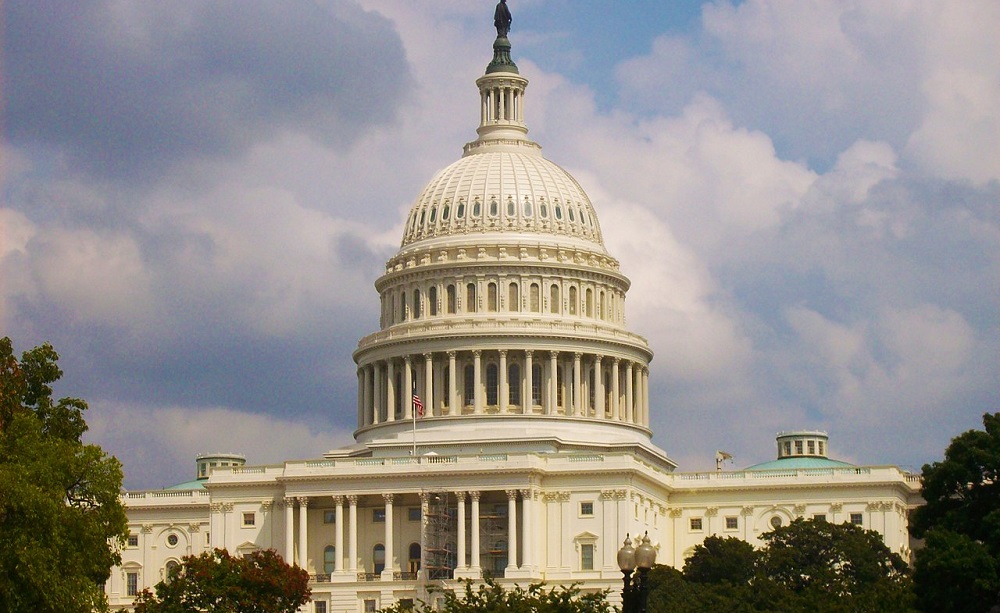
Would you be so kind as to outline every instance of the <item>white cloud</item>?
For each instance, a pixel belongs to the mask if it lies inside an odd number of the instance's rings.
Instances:
[[[127,488],[163,487],[195,478],[195,459],[198,454],[217,452],[243,454],[251,465],[280,463],[286,460],[319,457],[327,450],[351,442],[351,432],[332,428],[316,429],[303,422],[274,415],[253,414],[226,407],[156,407],[132,406],[114,403],[91,403],[87,418],[90,429],[86,436],[87,441],[100,444],[105,451],[122,461],[126,475],[125,484]]]

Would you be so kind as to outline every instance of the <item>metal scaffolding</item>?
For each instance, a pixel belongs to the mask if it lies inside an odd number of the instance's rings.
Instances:
[[[506,504],[485,505],[487,507],[480,513],[480,539],[482,551],[477,555],[480,555],[480,563],[484,573],[496,577],[502,577],[508,562],[508,509]]]
[[[427,495],[427,507],[424,519],[424,542],[425,576],[427,580],[438,580],[451,579],[456,565],[457,508],[447,492],[432,492]]]

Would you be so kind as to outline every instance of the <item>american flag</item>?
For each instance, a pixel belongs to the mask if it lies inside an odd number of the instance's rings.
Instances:
[[[412,399],[413,406],[416,416],[423,417],[424,415],[424,407],[423,403],[418,394],[414,393]]]

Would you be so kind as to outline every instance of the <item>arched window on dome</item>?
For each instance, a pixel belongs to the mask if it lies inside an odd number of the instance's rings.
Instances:
[[[562,365],[556,365],[557,379],[557,394],[556,403],[557,407],[564,407],[564,374]],[[564,410],[564,414],[568,412]]]
[[[555,213],[555,217],[558,221],[563,219],[563,213],[561,205],[557,202],[555,205],[554,209]]]
[[[487,308],[489,312],[497,312],[498,308],[498,290],[496,282],[490,282],[487,286]]]
[[[613,410],[611,399],[612,397],[611,376],[610,372],[605,371],[603,374],[603,384],[605,400],[604,404],[605,408],[605,417],[611,417]]]
[[[335,546],[329,545],[324,548],[324,572],[327,574],[332,574],[335,569],[335,561],[336,559]]]
[[[548,218],[548,205],[543,201],[541,201],[539,207],[539,214],[541,218],[546,219]]]
[[[520,365],[516,363],[511,363],[508,367],[508,387],[509,385],[508,402],[510,405],[517,406],[521,405],[521,372]]]
[[[446,287],[447,313],[450,314],[456,314],[456,290],[455,285],[451,284]]]
[[[531,283],[529,290],[529,307],[531,312],[540,312],[540,288],[538,283]]]
[[[477,197],[474,201],[472,211],[472,218],[477,219],[481,218],[482,214],[482,203]]]
[[[507,217],[512,218],[516,217],[516,206],[514,201],[512,197],[508,197],[507,204],[506,213]]]
[[[433,317],[438,315],[437,296],[437,286],[431,286],[428,291],[428,309],[429,315]]]
[[[498,405],[498,391],[499,387],[498,374],[498,365],[491,363],[486,366],[486,397],[487,405],[492,406]]]
[[[472,406],[474,403],[475,385],[475,369],[473,364],[467,364],[463,370],[463,404],[467,406]]]
[[[585,300],[586,316],[591,318],[594,316],[593,309],[594,306],[593,301],[593,291],[591,288],[587,288],[585,295]]]
[[[510,312],[518,312],[520,309],[520,299],[518,289],[518,284],[515,282],[510,282],[508,286],[507,310]]]
[[[446,201],[443,207],[441,216],[443,221],[448,221],[450,217],[450,212],[451,208],[449,203]]]
[[[488,211],[490,217],[497,217],[499,214],[499,205],[495,197],[491,199]]]
[[[541,405],[542,401],[542,366],[536,363],[532,365],[532,387],[531,391],[532,405]]]
[[[413,304],[412,302],[413,318],[416,319],[420,319],[422,312],[421,297],[421,293],[419,289],[415,289],[413,292]]]
[[[466,289],[466,298],[465,311],[469,313],[475,313],[477,310],[476,283],[468,283]]]
[[[559,286],[556,284],[552,284],[550,288],[550,313],[557,314],[560,312],[560,295]]]
[[[430,210],[429,221],[432,226],[436,221],[437,211],[437,207],[435,204]]]
[[[533,215],[533,210],[532,205],[530,201],[526,195],[524,200],[523,205],[524,216],[527,218],[531,218]]]
[[[456,211],[456,219],[463,219],[465,216],[465,204],[464,200],[460,199]]]
[[[567,208],[569,220],[571,222],[575,222],[575,220],[574,207],[571,205],[567,207]]]
[[[596,379],[595,369],[591,368],[588,371],[587,385],[588,389],[588,416],[593,410],[596,417],[596,402],[595,397],[596,387],[595,383]]]
[[[421,210],[419,218],[419,222],[417,226],[417,230],[422,230],[424,226],[425,220],[426,210]]]
[[[569,315],[577,315],[578,306],[577,308],[578,294],[577,287],[572,285],[569,289]]]

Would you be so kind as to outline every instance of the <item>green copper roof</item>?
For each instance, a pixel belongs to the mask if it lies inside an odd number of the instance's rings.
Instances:
[[[204,489],[204,480],[193,480],[186,482],[182,483],[163,488],[165,490],[200,490]]]
[[[807,456],[797,456],[793,457],[787,457],[747,467],[745,470],[790,470],[824,468],[838,468],[853,467],[854,465],[844,462],[823,457]]]
[[[492,61],[487,67],[486,74],[498,72],[506,72],[519,74],[518,68],[512,60],[510,55],[511,45],[509,39],[505,36],[498,36],[493,45],[494,55]]]

